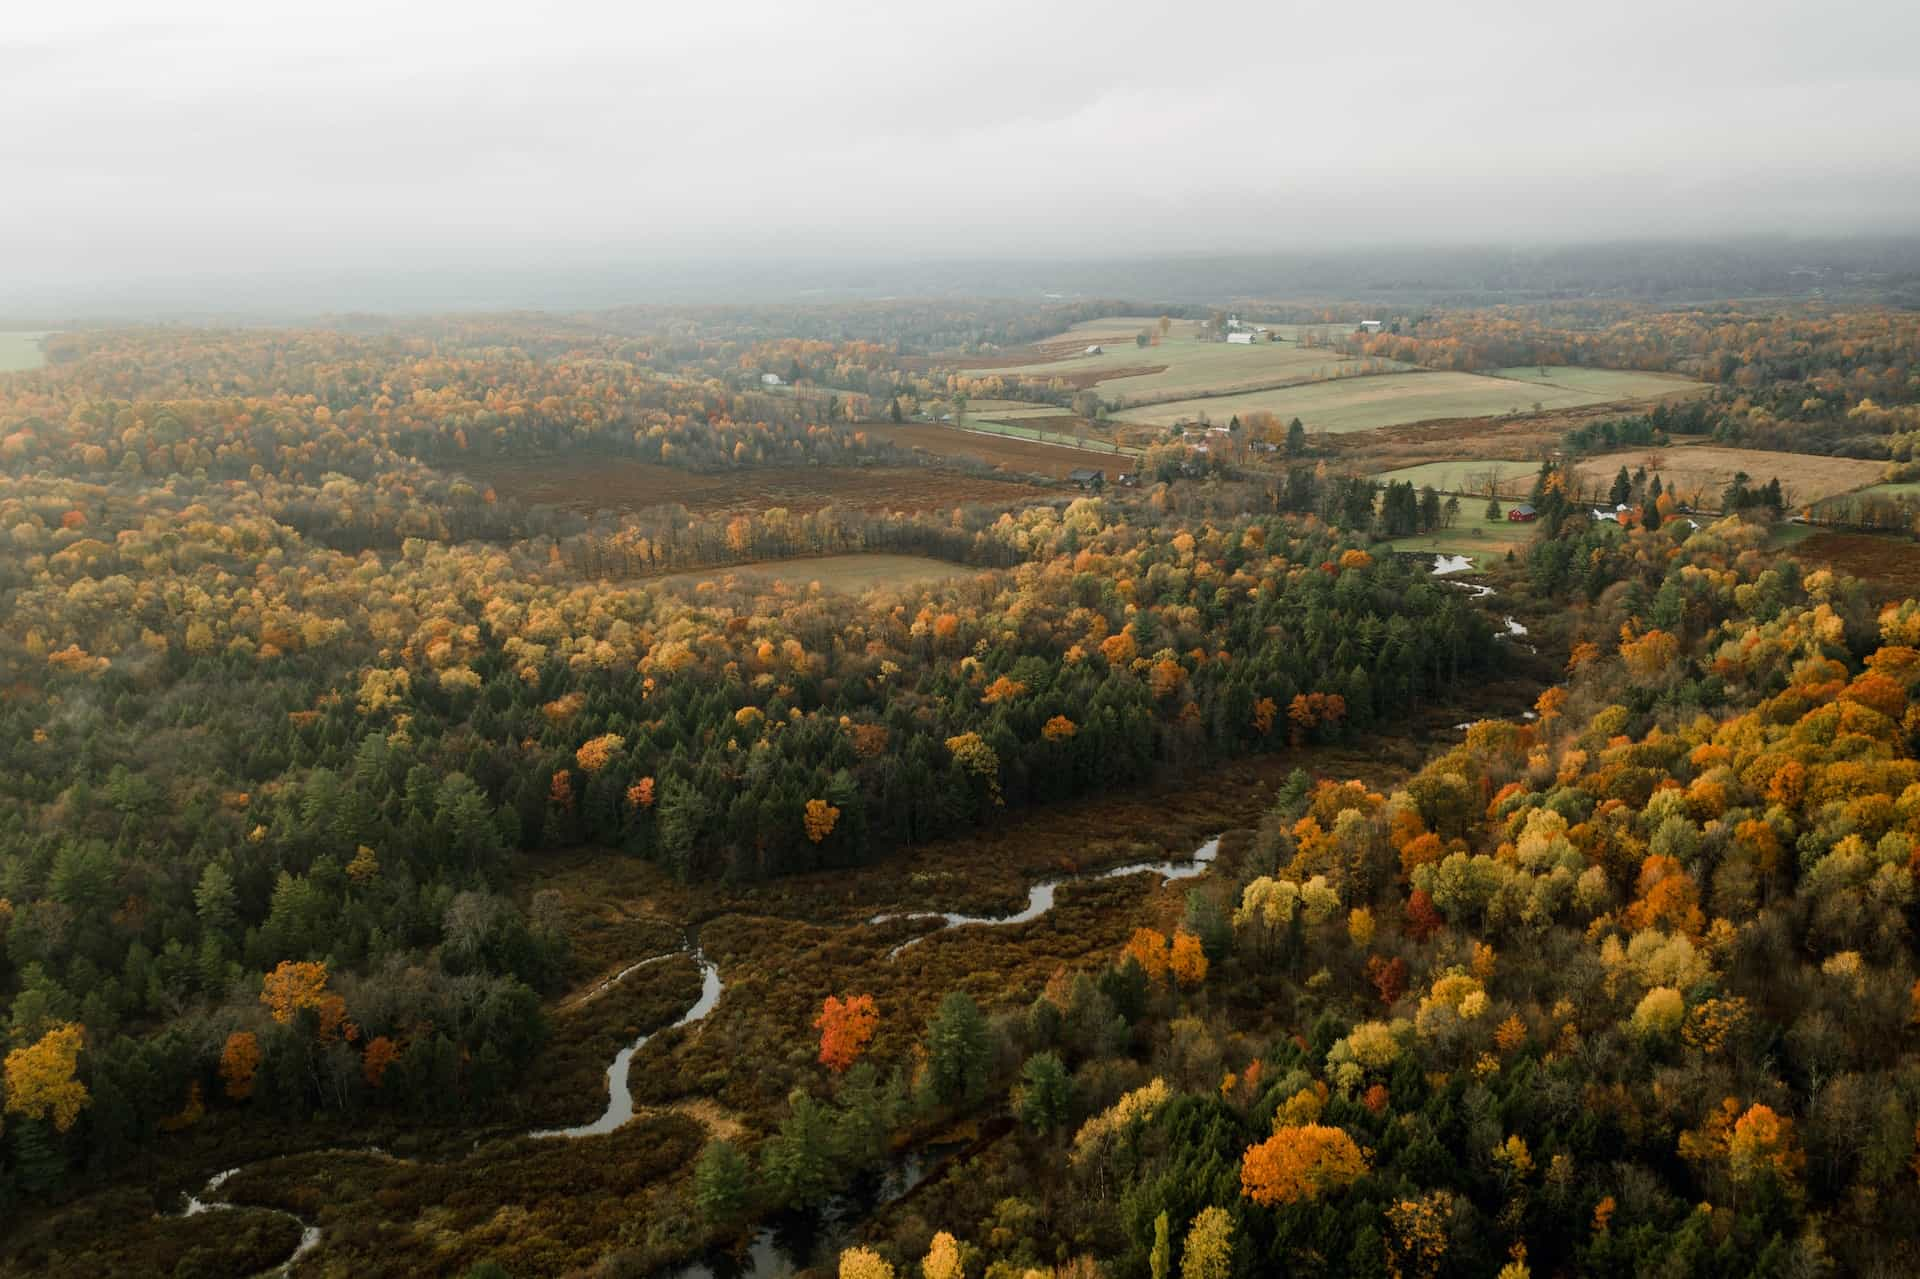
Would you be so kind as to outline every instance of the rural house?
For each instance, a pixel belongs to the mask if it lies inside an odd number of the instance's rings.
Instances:
[[[1522,503],[1509,510],[1508,515],[1509,522],[1530,522],[1536,519],[1537,513],[1530,504]]]
[[[1102,469],[1081,468],[1070,471],[1068,480],[1084,490],[1097,490],[1104,486],[1104,473]]]
[[[1369,333],[1377,333],[1381,331],[1383,327],[1383,322],[1376,320],[1361,320],[1358,326],[1361,331]]]
[[[760,375],[760,380],[764,386],[777,386],[782,384],[782,379],[779,374],[768,372]]]

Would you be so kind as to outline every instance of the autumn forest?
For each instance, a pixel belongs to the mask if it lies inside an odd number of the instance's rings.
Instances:
[[[1920,1248],[1920,317],[1894,306],[1816,298],[1679,304],[1595,299],[1386,307],[1243,298],[1231,308],[1112,298],[1016,303],[905,301],[318,320],[296,325],[78,327],[37,339],[35,364],[0,378],[0,1272],[25,1275],[795,1276],[964,1279],[1912,1274]],[[1525,389],[1522,410],[1365,417],[1467,379]],[[1151,377],[1204,407],[1170,427],[1126,416]]]

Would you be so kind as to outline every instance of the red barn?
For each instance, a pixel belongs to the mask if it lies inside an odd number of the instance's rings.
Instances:
[[[1509,510],[1508,515],[1509,522],[1530,522],[1536,519],[1536,512],[1531,505],[1523,503]]]

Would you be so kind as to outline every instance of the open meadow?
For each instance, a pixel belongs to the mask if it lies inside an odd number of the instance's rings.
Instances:
[[[1432,487],[1442,493],[1487,496],[1489,477],[1493,482],[1493,491],[1502,496],[1519,496],[1528,492],[1540,468],[1537,462],[1495,459],[1464,459],[1460,460],[1424,463],[1376,473],[1371,477],[1381,483],[1408,482],[1419,488]]]
[[[6,331],[0,333],[0,373],[35,369],[40,367],[46,362],[41,340],[48,336],[46,332]]]
[[[1233,415],[1256,411],[1271,412],[1284,421],[1298,417],[1309,432],[1344,433],[1446,418],[1472,418],[1549,411],[1628,399],[1652,398],[1644,381],[1632,381],[1607,389],[1521,380],[1458,372],[1410,372],[1344,378],[1236,395],[1186,399],[1123,411],[1121,417],[1130,422],[1168,426],[1206,416],[1213,421],[1224,421]],[[1622,395],[1617,386],[1641,388]],[[1628,379],[1642,379],[1648,375],[1629,374]]]
[[[1494,522],[1484,519],[1479,506],[1463,500],[1460,516],[1455,526],[1426,533],[1395,538],[1371,548],[1377,553],[1415,553],[1441,555],[1463,555],[1472,560],[1475,570],[1486,570],[1510,553],[1522,554],[1538,529],[1532,524],[1512,523],[1503,518]]]
[[[1285,382],[1308,382],[1333,376],[1359,363],[1350,356],[1331,350],[1301,348],[1289,342],[1223,343],[1171,335],[1158,346],[1138,347],[1131,336],[1096,355],[1076,353],[1040,362],[993,369],[998,374],[1040,378],[1061,377],[1078,386],[1091,386],[1117,406],[1211,393],[1222,393]],[[1407,367],[1374,360],[1369,364],[1384,370]]]
[[[695,473],[629,459],[573,455],[498,462],[470,468],[475,478],[492,486],[498,495],[532,505],[554,506],[588,515],[678,504],[697,514],[727,514],[782,508],[799,515],[831,505],[870,511],[941,509],[970,504],[1001,505],[1014,510],[1058,495],[1055,491],[1019,481],[926,467],[763,467],[716,474]],[[965,433],[944,428],[928,428],[968,439]]]
[[[1570,366],[1516,366],[1491,371],[1488,375],[1540,387],[1592,397],[1597,401],[1623,401],[1702,393],[1707,385],[1675,374]]]

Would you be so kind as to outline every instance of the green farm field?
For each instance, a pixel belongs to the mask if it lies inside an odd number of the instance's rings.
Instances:
[[[817,557],[746,564],[681,573],[649,579],[650,584],[692,584],[721,581],[728,577],[757,578],[804,588],[817,580],[823,589],[856,594],[872,589],[921,585],[972,575],[985,570],[927,557],[880,553]]]
[[[1153,425],[1171,425],[1207,414],[1211,420],[1224,421],[1231,415],[1262,410],[1287,420],[1298,416],[1309,431],[1343,433],[1438,419],[1483,417],[1580,407],[1623,399],[1648,398],[1644,382],[1609,384],[1588,380],[1594,386],[1605,384],[1609,389],[1588,389],[1457,372],[1420,372],[1391,375],[1354,377],[1237,395],[1175,401],[1123,412],[1124,420]],[[1637,380],[1648,375],[1628,374]],[[1641,391],[1622,390],[1637,385]]]
[[[1538,463],[1512,460],[1459,460],[1426,463],[1374,474],[1372,478],[1381,482],[1410,482],[1418,489],[1430,486],[1443,493],[1479,494],[1484,498],[1486,491],[1485,478],[1490,472],[1495,478],[1495,490],[1502,495],[1512,496],[1527,493],[1539,468]]]
[[[1704,392],[1705,384],[1673,374],[1567,366],[1520,366],[1494,370],[1490,375],[1531,385],[1596,397],[1592,402],[1655,398],[1671,395]]]
[[[41,367],[45,361],[41,340],[49,335],[44,332],[0,332],[0,372],[31,370]]]

